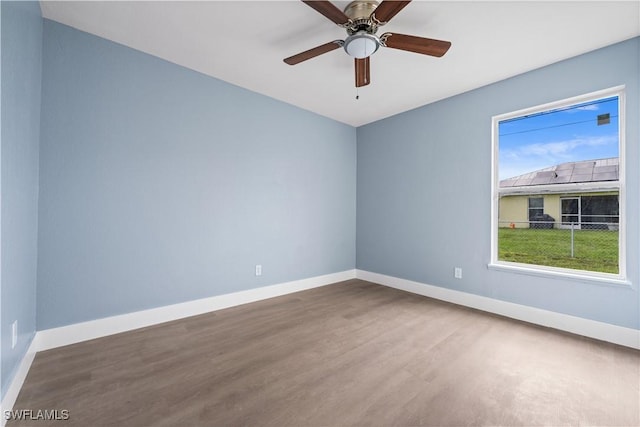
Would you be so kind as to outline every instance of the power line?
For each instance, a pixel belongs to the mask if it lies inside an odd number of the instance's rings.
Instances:
[[[569,111],[577,109],[582,109],[586,106],[591,105],[595,105],[613,101],[618,99],[618,96],[611,97],[602,99],[583,103],[574,105],[569,107],[563,107],[551,110],[543,111],[530,114],[509,119],[503,121],[503,123],[509,123],[530,118],[535,117],[551,114],[559,112]]]
[[[499,134],[499,136],[506,136],[531,132],[547,129],[549,129],[567,126],[584,123],[591,122],[595,121],[592,117],[591,119],[587,120],[580,121],[567,123],[556,125],[536,128],[519,131],[511,132],[509,133]],[[616,118],[619,116],[615,115],[614,116],[610,116],[610,118]]]

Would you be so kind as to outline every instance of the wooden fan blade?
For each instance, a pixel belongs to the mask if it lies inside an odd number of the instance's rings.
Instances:
[[[335,23],[341,25],[346,23],[350,20],[344,13],[329,1],[323,1],[313,0],[309,1],[301,0],[306,4]]]
[[[408,51],[431,56],[440,57],[444,55],[451,46],[451,42],[414,36],[394,33],[384,33],[381,37],[385,42],[386,47]]]
[[[334,41],[321,45],[300,53],[284,59],[284,62],[290,65],[294,65],[307,60],[318,56],[336,49],[341,46],[341,41]]]
[[[370,56],[362,59],[354,58],[355,67],[355,87],[361,87],[370,84]]]
[[[407,1],[383,0],[374,11],[371,16],[376,18],[375,20],[379,21],[380,25],[383,25],[388,22],[398,13],[406,6],[412,1]]]

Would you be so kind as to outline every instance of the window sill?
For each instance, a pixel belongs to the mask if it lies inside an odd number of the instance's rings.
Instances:
[[[526,264],[513,263],[509,262],[493,262],[488,264],[488,269],[492,270],[503,271],[534,276],[544,277],[554,279],[565,279],[579,281],[583,283],[587,282],[596,284],[629,288],[631,287],[631,283],[628,279],[615,275],[603,273],[587,273],[573,272],[572,270],[549,267],[533,267]]]

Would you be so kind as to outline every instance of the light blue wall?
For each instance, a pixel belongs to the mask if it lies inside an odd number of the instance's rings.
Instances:
[[[3,397],[19,363],[28,347],[36,329],[36,282],[38,183],[38,161],[40,118],[42,37],[42,19],[38,2],[10,2],[3,1],[0,5],[2,11],[1,38],[2,85],[1,172],[1,308],[2,388],[1,393]],[[16,348],[11,349],[11,323],[18,319],[18,342]]]
[[[357,268],[452,289],[632,328],[640,329],[640,297],[638,293],[639,227],[639,118],[640,39],[637,38],[577,57],[358,128],[357,217]],[[491,116],[619,85],[625,84],[627,91],[627,241],[628,273],[633,287],[619,287],[552,278],[545,278],[487,269],[490,257],[491,159]],[[463,280],[453,279],[453,268],[463,267]]]
[[[40,179],[37,329],[45,329],[174,303],[352,269],[355,264],[356,129],[99,38],[45,19],[44,38]],[[263,265],[263,276],[254,276],[254,265]]]

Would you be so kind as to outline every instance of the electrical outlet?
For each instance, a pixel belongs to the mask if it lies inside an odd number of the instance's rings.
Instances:
[[[458,267],[455,267],[454,270],[454,277],[458,279],[461,279],[462,277],[462,268]]]
[[[16,320],[12,323],[11,328],[11,348],[13,349],[17,345],[18,333],[18,321]]]
[[[262,265],[256,265],[255,268],[255,275],[257,276],[261,276],[262,274]]]

